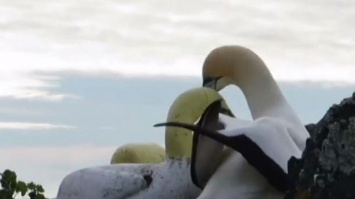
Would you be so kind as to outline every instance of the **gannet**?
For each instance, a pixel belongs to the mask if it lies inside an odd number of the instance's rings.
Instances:
[[[211,114],[202,118],[197,125],[178,122],[170,122],[158,124],[154,126],[169,126],[180,127],[194,131],[194,134],[201,134],[201,136],[206,136],[232,148],[243,156],[238,158],[238,153],[231,154],[210,178],[207,184],[204,188],[198,199],[210,199],[215,198],[230,199],[234,198],[253,199],[281,199],[292,184],[287,173],[288,160],[292,157],[299,157],[302,153],[287,130],[280,128],[279,124],[275,123],[266,119],[260,119],[253,122],[245,123],[238,127],[229,125],[225,119],[218,118],[218,113],[220,108],[220,104],[216,103],[210,110],[206,109],[204,115]],[[214,165],[213,157],[210,162],[205,161],[204,163]],[[200,171],[196,170],[194,176],[198,175]],[[281,140],[281,142],[275,142],[275,140]],[[198,148],[193,145],[193,149]],[[219,154],[210,154],[213,156]],[[248,164],[244,163],[246,159]],[[204,124],[201,120],[205,120]],[[197,142],[193,141],[194,145]]]
[[[303,151],[305,147],[306,139],[309,138],[309,134],[294,111],[288,103],[270,72],[265,64],[259,56],[249,49],[239,46],[222,46],[211,51],[208,55],[204,62],[202,71],[203,81],[203,86],[215,89],[215,90],[219,91],[231,84],[238,86],[242,91],[246,98],[252,116],[254,120],[262,117],[273,120],[277,119],[282,126],[289,129],[290,134],[299,148],[299,149]]]
[[[270,134],[283,133],[285,134],[274,140],[276,142],[283,142],[283,136],[290,136],[299,149],[292,151],[294,156],[299,158],[309,135],[301,122],[284,97],[268,69],[262,60],[254,53],[250,50],[239,46],[224,46],[213,50],[207,57],[203,66],[203,86],[212,88],[218,91],[231,84],[237,85],[242,91],[246,97],[254,121],[248,121],[233,118],[223,117],[218,118],[226,127],[226,129],[258,130],[266,136]],[[199,199],[212,198],[222,196],[222,198],[277,198],[282,197],[283,190],[279,188],[276,192],[272,188],[277,188],[273,182],[267,181],[265,175],[259,171],[257,165],[252,165],[238,152],[231,152],[226,159],[216,170],[213,175],[207,178],[200,184],[204,190],[199,197]],[[199,142],[199,147],[209,151],[209,144],[205,142]],[[209,165],[208,158],[200,158],[200,165]],[[290,154],[284,153],[285,157],[291,158]],[[286,164],[284,160],[278,163]],[[199,152],[203,157],[204,151]],[[282,152],[283,149],[276,148]],[[259,144],[269,144],[267,142]],[[204,171],[203,166],[200,170]]]
[[[151,199],[155,198],[164,199],[195,199],[202,191],[192,183],[190,175],[190,167],[192,143],[192,135],[191,131],[179,128],[171,127],[167,127],[165,140],[166,150],[166,158],[164,162],[159,164],[117,164],[112,165],[88,168],[73,172],[65,177],[62,182],[59,189],[57,199],[130,199]],[[207,88],[199,88],[191,89],[179,95],[172,105],[168,113],[167,122],[171,121],[193,123],[198,120],[205,108],[214,102],[224,99],[214,90]]]

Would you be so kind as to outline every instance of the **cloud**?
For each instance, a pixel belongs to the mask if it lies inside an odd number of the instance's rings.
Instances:
[[[5,115],[22,115],[37,116],[46,114],[41,111],[37,110],[34,108],[27,108],[21,107],[23,108],[17,107],[1,107],[0,112],[0,114]]]
[[[97,0],[84,1],[80,0],[75,2],[64,0],[60,4],[44,0],[27,3],[5,2],[0,9],[0,23],[2,30],[0,34],[1,49],[0,54],[2,58],[0,96],[8,96],[32,99],[53,100],[57,101],[73,96],[66,93],[48,93],[48,86],[52,86],[50,82],[31,75],[34,71],[56,72],[63,71],[78,71],[95,74],[105,71],[128,76],[186,76],[201,77],[201,66],[206,55],[215,47],[227,44],[237,44],[249,47],[263,58],[278,81],[321,81],[342,82],[348,84],[355,84],[354,78],[350,75],[355,73],[354,61],[355,41],[353,37],[355,30],[350,24],[355,15],[353,11],[355,3],[348,1],[313,1],[312,4],[288,0],[273,3],[255,0],[253,4],[226,0],[222,1],[206,1],[198,0],[193,2],[181,1],[173,4],[162,1],[148,2],[137,1],[123,2],[108,1],[99,5]]]
[[[47,123],[35,123],[17,122],[0,122],[0,130],[15,130],[24,129],[39,130],[43,130],[62,129],[70,129],[75,128],[74,126],[64,125],[58,125]]]
[[[56,101],[60,101],[69,98],[74,99],[78,99],[79,97],[72,94],[56,93],[49,91],[50,89],[61,86],[56,82],[60,79],[58,77],[51,75],[44,76],[33,72],[24,73],[22,72],[8,71],[4,70],[0,77],[2,79],[2,83],[0,86],[0,98],[9,97],[13,97],[16,99],[28,99],[37,100]]]
[[[114,150],[120,145],[128,143],[147,142],[164,143],[164,128],[153,128],[152,125],[166,120],[166,115],[172,103],[178,94],[190,88],[200,86],[202,80],[195,78],[180,79],[176,78],[124,78],[108,73],[90,76],[86,74],[78,73],[76,74],[56,74],[61,78],[58,82],[62,87],[50,87],[50,92],[71,93],[84,97],[82,100],[65,100],[60,103],[45,102],[22,99],[0,99],[0,109],[9,112],[13,109],[18,112],[11,114],[5,112],[0,115],[0,121],[25,121],[31,124],[44,124],[69,126],[74,128],[51,129],[50,133],[36,133],[46,131],[41,128],[29,130],[15,130],[1,129],[0,147],[0,169],[10,168],[18,171],[22,179],[42,183],[51,196],[55,196],[60,182],[64,176],[71,172],[82,168],[107,164]],[[322,87],[318,83],[298,82],[296,83],[280,83],[280,87],[290,104],[295,110],[305,124],[318,121],[332,104],[338,103],[345,97],[350,97],[354,90],[354,86],[336,88],[332,87]],[[250,112],[244,97],[240,90],[232,85],[221,92],[236,115],[241,118],[251,119]],[[27,114],[20,114],[23,110]]]

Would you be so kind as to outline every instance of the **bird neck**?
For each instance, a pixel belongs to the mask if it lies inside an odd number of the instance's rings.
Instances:
[[[181,159],[183,158],[187,158],[191,157],[192,145],[192,133],[191,131],[180,128],[172,127],[166,127],[165,139],[166,153],[166,157],[170,159],[175,158]]]
[[[288,106],[286,100],[276,82],[269,71],[264,63],[260,59],[260,61],[250,65],[242,69],[236,67],[233,74],[234,78],[234,82],[242,91],[246,98],[251,114],[254,119],[264,116],[272,115],[273,116],[277,116],[275,112],[275,107]]]

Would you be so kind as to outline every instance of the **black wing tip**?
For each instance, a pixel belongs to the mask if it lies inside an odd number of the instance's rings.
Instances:
[[[176,127],[184,128],[184,125],[188,125],[183,123],[177,122],[165,122],[161,123],[158,123],[152,126],[155,127],[161,127],[165,126]]]
[[[161,127],[166,126],[166,123],[156,123],[158,124],[154,124],[153,127]]]

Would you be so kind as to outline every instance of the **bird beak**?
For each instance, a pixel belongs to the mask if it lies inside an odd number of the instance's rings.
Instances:
[[[212,89],[217,90],[217,83],[220,78],[222,78],[221,76],[219,77],[207,77],[203,79],[203,87],[211,88]]]

